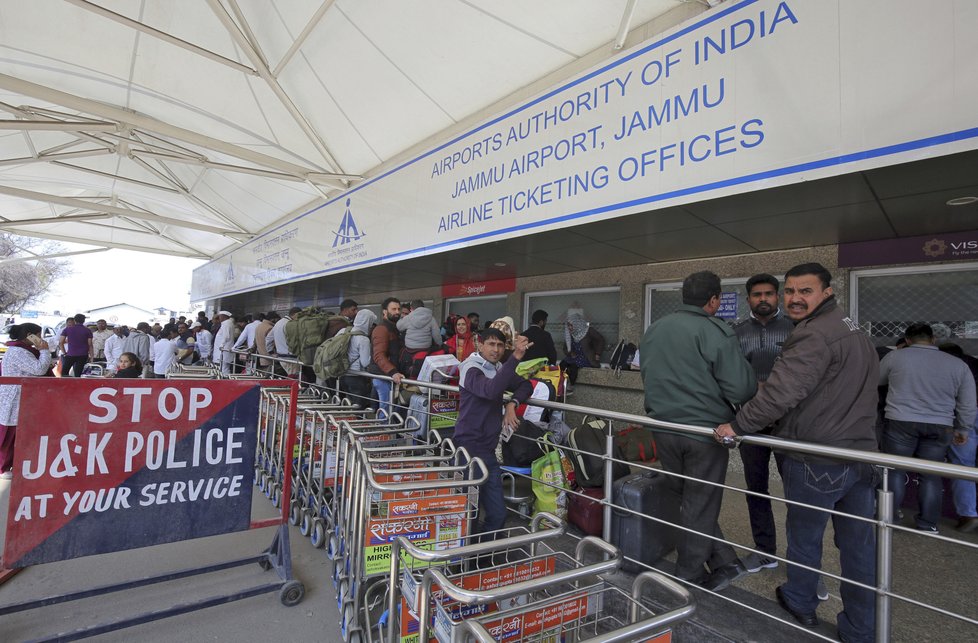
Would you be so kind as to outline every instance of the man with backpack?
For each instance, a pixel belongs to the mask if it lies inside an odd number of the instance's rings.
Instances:
[[[336,369],[345,365],[344,371],[338,372],[340,390],[350,397],[351,401],[365,408],[370,403],[371,385],[371,379],[356,374],[367,369],[372,359],[370,332],[377,319],[376,314],[369,310],[365,309],[357,311],[352,327],[341,329],[333,340],[339,340],[346,345],[346,355],[345,360],[341,360]]]
[[[404,376],[399,371],[397,366],[401,350],[401,341],[396,325],[400,317],[400,301],[393,297],[388,297],[382,304],[382,319],[375,327],[371,333],[371,345],[372,359],[367,371],[376,375],[385,375],[392,378],[394,383],[399,385]],[[392,390],[392,385],[390,381],[378,379],[372,379],[372,387],[374,396],[379,404],[379,408],[389,416],[392,410],[391,400]]]

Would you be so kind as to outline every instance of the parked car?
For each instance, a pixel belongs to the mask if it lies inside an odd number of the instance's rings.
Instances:
[[[46,325],[41,325],[42,330],[41,335],[42,339],[48,342],[52,356],[55,356],[58,348],[58,338],[60,333],[53,327]],[[9,336],[9,332],[11,325],[6,325],[0,333],[0,360],[6,352],[6,341]]]

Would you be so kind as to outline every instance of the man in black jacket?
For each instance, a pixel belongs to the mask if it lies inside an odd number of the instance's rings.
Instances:
[[[759,393],[742,407],[732,422],[718,426],[714,433],[719,442],[726,436],[755,433],[779,420],[775,436],[833,447],[878,451],[875,427],[879,366],[873,343],[838,306],[830,285],[832,275],[818,263],[796,265],[786,273],[784,292],[785,311],[797,325],[782,347],[782,354]],[[875,514],[875,483],[871,466],[786,451],[781,468],[786,499],[821,509],[789,503],[787,510],[787,558],[792,564],[787,567],[787,582],[776,589],[777,601],[805,627],[818,626],[816,586],[820,574],[797,565],[820,569],[823,537],[829,514],[825,510],[839,511],[832,516],[843,578],[872,587],[876,582],[876,543],[873,523],[858,518],[872,519]],[[875,639],[875,593],[844,581],[840,588],[844,609],[836,618],[842,641],[869,642]]]
[[[556,350],[552,335],[545,330],[549,314],[543,310],[535,310],[531,317],[531,326],[526,329],[523,334],[531,344],[524,357],[524,361],[546,357],[551,365],[557,364]]]

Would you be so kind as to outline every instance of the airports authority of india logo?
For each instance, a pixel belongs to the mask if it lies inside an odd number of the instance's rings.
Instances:
[[[365,232],[359,230],[350,209],[351,199],[346,199],[346,208],[338,230],[334,231],[334,239],[332,247],[336,248],[339,245],[344,245],[355,242],[366,236]]]

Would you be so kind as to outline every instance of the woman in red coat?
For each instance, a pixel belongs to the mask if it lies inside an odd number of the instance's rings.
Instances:
[[[460,317],[455,320],[454,328],[456,333],[445,342],[451,352],[460,362],[465,360],[469,355],[475,352],[475,347],[473,335],[467,317]]]

